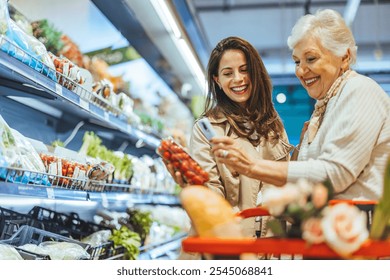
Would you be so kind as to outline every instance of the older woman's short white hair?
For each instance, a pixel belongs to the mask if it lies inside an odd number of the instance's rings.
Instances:
[[[357,48],[353,35],[351,31],[340,14],[334,10],[328,9],[317,11],[314,15],[310,14],[301,17],[296,23],[292,30],[291,34],[288,38],[287,43],[290,49],[292,49],[304,38],[309,35],[319,40],[321,45],[340,58],[346,54],[348,49],[350,50],[350,59],[349,64],[351,65],[356,62]]]

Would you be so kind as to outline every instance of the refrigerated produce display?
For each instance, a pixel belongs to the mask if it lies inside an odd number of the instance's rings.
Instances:
[[[156,150],[165,135],[162,131],[146,126],[132,110],[133,100],[125,93],[118,94],[108,81],[94,81],[91,72],[83,68],[67,57],[68,53],[54,54],[32,35],[26,33],[13,21],[8,12],[7,1],[1,0],[0,65],[0,259],[18,255],[20,259],[50,260],[55,259],[176,259],[181,243],[189,228],[189,220],[177,197],[177,186],[170,176]],[[58,141],[59,135],[66,141]]]

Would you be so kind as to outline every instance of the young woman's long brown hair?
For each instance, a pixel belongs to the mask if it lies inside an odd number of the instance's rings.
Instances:
[[[271,134],[273,139],[278,139],[284,128],[282,123],[274,107],[272,100],[272,85],[271,80],[259,54],[255,48],[247,41],[238,37],[229,37],[220,41],[211,53],[207,68],[208,90],[205,107],[205,112],[201,115],[217,118],[222,115],[226,117],[234,132],[240,137],[247,138],[253,145],[257,146],[260,142],[261,137],[268,139]],[[225,51],[230,49],[240,50],[245,54],[249,76],[252,86],[252,93],[244,109],[229,98],[215,83],[213,76],[218,76],[218,70],[221,58]]]

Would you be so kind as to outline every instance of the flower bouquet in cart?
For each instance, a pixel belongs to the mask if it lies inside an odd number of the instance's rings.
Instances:
[[[313,184],[305,180],[301,180],[296,183],[288,183],[284,187],[270,189],[264,192],[263,201],[263,206],[268,209],[271,215],[280,219],[273,219],[268,222],[268,226],[276,236],[291,238],[301,238],[305,240],[310,244],[319,244],[325,242],[335,251],[341,255],[347,255],[357,250],[364,241],[368,238],[369,234],[367,226],[367,216],[355,206],[347,203],[338,203],[330,206],[329,202],[332,198],[332,185],[328,182]]]
[[[294,184],[287,184],[281,188],[273,188],[266,191],[263,196],[263,202],[262,206],[266,208],[272,216],[279,218],[270,220],[268,225],[275,235],[290,238],[300,238],[306,241],[308,245],[319,244],[325,243],[341,257],[348,258],[354,253],[364,246],[371,240],[383,240],[389,238],[390,220],[390,159],[386,167],[383,196],[379,202],[338,200],[333,200],[333,189],[330,182],[318,183],[313,184],[305,180],[301,180]],[[372,209],[359,206],[365,206],[369,205]]]
[[[233,209],[226,200],[211,190],[201,186],[188,186],[182,190],[180,196],[183,207],[189,215],[197,234],[182,240],[182,248],[184,252],[196,253],[221,258],[245,259],[267,255],[271,256],[292,255],[298,257],[321,259],[381,259],[390,257],[390,158],[385,173],[383,196],[377,201],[335,200],[333,194],[333,188],[329,182],[315,183],[303,180],[277,188],[269,188],[262,193],[261,207],[246,209],[234,214]],[[274,233],[275,237],[255,238],[247,237],[242,234],[241,219],[258,216],[271,216],[268,220],[269,229]]]

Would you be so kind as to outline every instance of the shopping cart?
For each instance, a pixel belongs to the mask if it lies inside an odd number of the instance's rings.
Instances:
[[[182,249],[186,252],[198,253],[212,255],[219,259],[238,259],[241,254],[247,253],[262,254],[278,256],[284,255],[297,256],[307,259],[339,259],[343,258],[324,243],[309,245],[305,240],[298,238],[291,238],[269,237],[255,239],[251,238],[236,239],[230,238],[212,238],[188,237],[182,241]],[[354,253],[350,257],[354,259],[378,259],[390,257],[390,239],[382,241],[376,240],[368,240]],[[377,202],[333,200],[329,204],[331,205],[342,202],[347,202],[356,206],[366,212],[368,216],[372,217],[373,209]],[[241,217],[246,218],[260,216],[270,216],[268,210],[262,207],[257,207],[244,210],[237,214]]]

